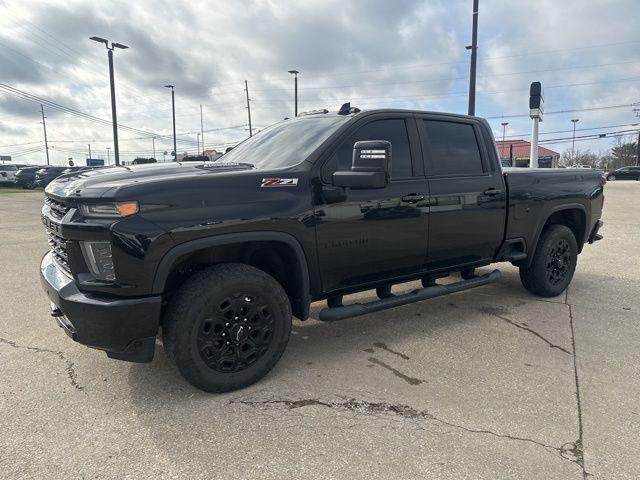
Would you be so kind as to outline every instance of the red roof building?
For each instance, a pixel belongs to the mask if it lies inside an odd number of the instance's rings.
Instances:
[[[511,166],[522,167],[528,167],[529,163],[531,146],[530,142],[520,139],[518,140],[508,140],[496,142],[500,158],[509,162]],[[557,168],[560,156],[560,153],[551,150],[542,146],[538,146],[538,163],[540,168]]]

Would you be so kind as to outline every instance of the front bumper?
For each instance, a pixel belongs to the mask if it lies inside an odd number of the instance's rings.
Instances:
[[[57,266],[50,251],[42,259],[40,273],[41,283],[52,304],[52,315],[56,318],[58,323],[72,339],[82,344],[105,351],[109,357],[134,362],[148,362],[153,359],[155,339],[159,326],[161,310],[161,296],[128,298],[124,299],[80,292],[72,278]]]

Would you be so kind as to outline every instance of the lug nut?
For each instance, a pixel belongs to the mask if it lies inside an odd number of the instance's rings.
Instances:
[[[225,323],[226,328],[227,327],[230,326],[230,323]]]
[[[223,332],[222,335],[224,338],[226,335],[226,333]]]
[[[229,343],[227,340],[226,345],[230,345],[230,341]]]

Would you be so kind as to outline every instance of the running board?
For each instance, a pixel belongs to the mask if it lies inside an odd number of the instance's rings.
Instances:
[[[344,306],[322,309],[319,314],[319,320],[324,321],[335,321],[358,316],[392,308],[465,290],[496,282],[501,279],[501,271],[495,270],[490,273],[457,282],[452,284],[442,285],[437,285],[415,290],[408,293],[394,296],[363,304],[358,303]]]

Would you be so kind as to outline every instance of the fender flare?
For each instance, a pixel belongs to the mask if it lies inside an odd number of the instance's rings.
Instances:
[[[283,243],[290,247],[295,255],[299,266],[296,270],[296,275],[299,283],[302,287],[302,298],[292,299],[296,305],[292,305],[295,315],[302,320],[308,318],[311,300],[309,272],[306,256],[298,240],[293,236],[284,232],[262,231],[252,231],[228,234],[224,234],[187,241],[171,248],[161,259],[155,272],[152,289],[152,294],[162,294],[172,268],[180,257],[207,248],[238,243],[265,241],[270,241]]]
[[[570,203],[568,204],[564,204],[553,207],[546,211],[545,215],[541,217],[543,220],[539,222],[536,228],[530,250],[527,256],[527,265],[530,265],[531,261],[532,261],[536,251],[539,239],[545,224],[552,215],[558,212],[566,210],[580,210],[584,216],[585,224],[585,232],[583,232],[583,241],[586,237],[589,226],[586,207],[580,203]],[[579,252],[583,245],[578,245]]]

